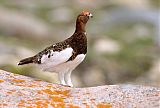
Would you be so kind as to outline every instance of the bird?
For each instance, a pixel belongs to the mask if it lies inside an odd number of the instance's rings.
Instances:
[[[86,11],[82,11],[77,17],[76,21],[76,25],[75,32],[68,38],[60,42],[58,42],[46,48],[37,54],[33,56],[20,60],[21,61],[17,64],[19,65],[32,64],[36,64],[43,71],[53,72],[58,73],[58,77],[61,85],[72,87],[73,87],[73,84],[71,78],[71,74],[74,69],[83,61],[86,55],[87,51],[87,36],[85,27],[89,19],[93,17],[93,16],[90,12]]]

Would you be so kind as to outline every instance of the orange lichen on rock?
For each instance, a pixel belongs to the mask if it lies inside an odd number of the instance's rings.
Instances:
[[[38,95],[39,94],[43,94],[43,91],[41,90],[37,90]]]
[[[9,92],[11,91],[7,92],[7,94],[12,94],[14,92]]]
[[[36,107],[43,108],[47,108],[48,107],[48,103],[46,103],[46,102],[42,100],[37,100],[39,101],[35,101],[35,103],[32,103],[36,105]]]
[[[69,90],[56,90],[44,89],[45,90],[38,91],[38,93],[42,93],[43,92],[50,95],[61,95],[66,97],[69,96]]]
[[[19,86],[34,88],[35,87],[41,87],[34,84],[21,83],[18,83],[14,85]]]
[[[91,108],[86,101],[81,103],[85,105],[85,108]]]
[[[69,90],[55,90],[45,89],[41,91],[38,91],[38,93],[42,93],[43,92],[49,95],[49,98],[51,98],[51,102],[50,105],[55,108],[65,108],[64,97],[67,98],[69,95]],[[47,86],[50,87],[52,86]]]
[[[12,82],[20,83],[25,82],[25,80],[19,79],[13,79]]]
[[[49,96],[52,98],[52,102],[63,102],[63,98],[59,96]]]
[[[63,102],[61,103],[59,103],[57,104],[58,108],[65,108],[65,103]]]
[[[4,80],[0,79],[0,83],[4,82]]]
[[[66,104],[65,106],[64,99],[62,97],[58,96],[51,96],[52,99],[50,105],[54,107],[55,108],[65,108]]]
[[[79,106],[70,104],[69,105],[68,104],[69,108],[81,108]]]
[[[0,107],[4,108],[2,107],[7,106],[7,104],[0,104]]]
[[[49,101],[45,99],[36,98],[32,100],[27,100],[25,101],[26,105],[31,105],[26,107],[28,108],[48,108],[49,102]]]
[[[51,84],[47,84],[47,86],[45,87],[49,88],[53,88],[53,85]]]
[[[53,95],[54,93],[54,95],[58,95],[58,93],[49,89],[45,89],[41,91],[47,94]],[[40,92],[40,91],[39,90],[39,92]]]
[[[24,84],[16,84],[16,86],[27,86]]]
[[[68,97],[69,95],[69,90],[55,90],[55,92],[64,96]]]
[[[37,106],[35,107],[38,108],[47,108],[48,106],[48,105],[53,107],[56,108],[65,108],[65,106],[64,99],[68,97],[66,96],[69,96],[69,90],[54,90],[56,89],[52,87],[54,86],[48,85],[47,84],[46,89],[38,90],[35,92],[40,95],[44,95],[48,97],[46,99],[36,98],[32,99],[34,100],[26,100],[27,102],[25,103],[29,104]]]
[[[25,107],[25,101],[23,100],[21,100],[19,104],[18,102],[18,107]]]
[[[111,104],[107,103],[99,103],[97,106],[97,108],[112,108]]]
[[[50,105],[54,108],[65,108],[65,103],[51,103]]]
[[[11,94],[17,91],[15,90],[11,90],[5,93],[10,94]]]

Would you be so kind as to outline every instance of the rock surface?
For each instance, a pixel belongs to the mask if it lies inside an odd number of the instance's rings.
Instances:
[[[56,84],[50,83],[20,75],[15,74],[0,70],[0,107],[5,108],[14,108],[19,107],[19,108],[23,107],[30,108],[34,107],[39,108],[53,108],[51,107],[58,108],[91,108],[159,108],[160,104],[160,88],[156,87],[152,87],[136,85],[110,85],[94,87],[84,88],[74,88],[66,87]]]

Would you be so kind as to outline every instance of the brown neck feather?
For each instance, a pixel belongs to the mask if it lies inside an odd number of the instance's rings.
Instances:
[[[76,28],[75,32],[86,32],[85,29],[85,25],[87,25],[82,22],[78,21],[76,23]]]

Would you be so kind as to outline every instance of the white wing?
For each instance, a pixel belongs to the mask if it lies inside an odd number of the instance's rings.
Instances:
[[[40,66],[42,69],[47,71],[49,68],[53,68],[53,67],[65,62],[72,56],[72,53],[73,49],[71,48],[67,48],[59,52],[57,51],[53,52],[55,51],[51,50],[50,57],[47,56],[50,54],[44,55],[42,56],[41,61],[41,66]]]

